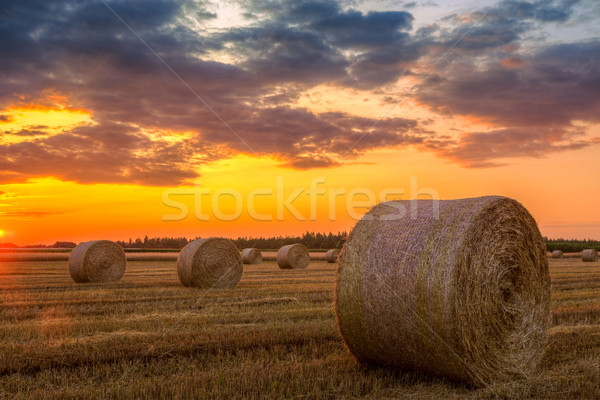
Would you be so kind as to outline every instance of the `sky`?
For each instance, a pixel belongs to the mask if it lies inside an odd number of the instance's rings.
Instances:
[[[308,231],[349,231],[367,209],[382,200],[420,198],[450,199],[488,195],[506,195],[520,201],[535,217],[543,235],[554,238],[600,238],[600,3],[595,0],[413,1],[304,1],[292,0],[170,1],[164,0],[118,1],[101,0],[61,1],[21,0],[0,1],[0,241],[23,245],[100,239],[125,240],[144,236],[227,237],[296,235]]]

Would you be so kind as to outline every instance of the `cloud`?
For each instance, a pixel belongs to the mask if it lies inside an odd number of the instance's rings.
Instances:
[[[305,1],[284,1],[267,3],[255,2],[247,5],[249,13],[264,15],[260,24],[230,31],[220,36],[218,40],[235,47],[236,54],[242,54],[247,58],[241,65],[251,71],[259,71],[259,78],[271,77],[271,79],[310,84],[317,84],[327,81],[336,81],[352,86],[370,89],[394,81],[407,72],[403,63],[412,63],[420,57],[423,44],[412,40],[408,32],[411,28],[414,17],[409,13],[402,11],[372,12],[364,13],[353,10],[343,11],[338,3],[330,2]],[[376,73],[371,69],[376,65]]]
[[[0,151],[0,171],[9,171],[13,174],[4,178],[9,182],[18,177],[24,179],[37,176],[52,176],[67,180],[73,180],[84,183],[102,182],[119,183],[136,183],[156,185],[165,185],[194,178],[198,175],[193,166],[203,161],[214,160],[219,156],[214,153],[202,156],[195,154],[195,150],[202,151],[200,147],[193,150],[185,143],[172,144],[159,140],[154,141],[140,133],[139,129],[121,125],[102,124],[77,128],[72,131],[47,138],[1,146]],[[194,157],[191,163],[187,157]]]
[[[5,131],[4,134],[6,135],[10,135],[26,137],[31,136],[40,136],[47,135],[47,132],[46,132],[39,130],[25,129],[21,129],[23,130],[15,131]]]
[[[100,182],[176,185],[199,177],[203,165],[241,153],[277,157],[286,166],[299,169],[334,167],[376,148],[418,146],[466,165],[482,165],[497,158],[498,148],[505,157],[537,156],[581,145],[581,138],[571,135],[573,120],[595,122],[598,114],[598,42],[547,45],[535,54],[519,54],[517,45],[535,24],[567,22],[577,1],[504,1],[486,14],[476,11],[469,20],[457,15],[447,19],[452,28],[431,27],[413,31],[414,16],[406,11],[364,12],[330,1],[246,1],[240,3],[249,20],[246,26],[230,29],[209,29],[206,24],[217,17],[208,3],[160,0],[110,1],[110,5],[178,75],[174,76],[100,1],[86,0],[80,2],[28,0],[0,4],[0,53],[0,109],[15,105],[49,103],[47,92],[64,94],[72,105],[92,111],[92,123],[52,135],[41,135],[43,128],[27,127],[10,134],[28,138],[25,142],[0,144],[0,174],[4,182],[46,175],[85,183]],[[416,118],[364,118],[346,113],[318,113],[294,105],[303,91],[320,84],[377,91],[405,76],[412,76],[429,65],[436,66],[414,95],[417,100],[443,115],[472,115],[496,127],[490,132],[466,134],[458,139],[425,130]],[[430,60],[450,48],[469,27],[470,31],[443,62],[434,65]],[[160,136],[169,132],[185,132],[185,139],[171,140]],[[228,127],[208,109],[207,105],[228,123]],[[11,117],[1,114],[0,121],[7,122]],[[529,128],[540,136],[525,135]]]
[[[600,40],[591,42],[563,44],[549,46],[529,57],[524,58],[525,62],[520,68],[507,68],[499,64],[491,64],[482,68],[475,64],[462,66],[462,71],[455,70],[445,75],[437,74],[429,78],[419,87],[418,99],[442,113],[476,116],[495,125],[549,127],[558,125],[565,127],[575,120],[598,122],[600,118]]]
[[[456,27],[445,33],[446,38],[445,47],[452,46],[458,50],[479,51],[490,49],[497,49],[501,46],[517,42],[525,34],[534,28],[536,23],[559,23],[567,21],[572,14],[574,7],[580,0],[543,0],[533,1],[505,0],[488,8],[464,14],[453,14],[446,16],[444,20],[452,20]]]
[[[449,141],[430,140],[430,146],[437,154],[467,166],[482,167],[499,165],[496,160],[520,157],[540,157],[555,152],[589,146],[592,142],[584,138],[585,127],[600,122],[600,41],[594,40],[556,44],[540,44],[534,52],[519,51],[519,45],[505,45],[515,41],[532,26],[528,21],[561,22],[567,20],[576,1],[530,3],[510,1],[504,1],[477,26],[490,30],[489,38],[478,28],[467,34],[465,43],[458,43],[459,51],[451,61],[435,68],[417,89],[416,100],[443,115],[468,117],[493,127],[489,132],[463,133],[460,138]],[[503,33],[494,31],[500,27],[513,38],[503,38]],[[472,57],[464,50],[478,50]]]
[[[581,139],[580,135],[562,131],[540,131],[529,129],[502,129],[485,132],[464,133],[459,140],[445,143],[441,146],[437,143],[428,143],[424,145],[434,150],[439,156],[450,159],[466,167],[492,167],[503,165],[508,158],[521,157],[543,157],[554,152],[579,149],[589,145],[586,141]]]
[[[10,42],[2,45],[9,55],[0,62],[0,71],[12,77],[1,85],[0,104],[35,103],[46,101],[43,96],[46,89],[66,94],[72,104],[92,111],[94,125],[81,127],[49,137],[37,137],[34,129],[25,129],[11,134],[36,137],[33,141],[0,145],[0,169],[5,180],[25,179],[36,176],[52,176],[80,182],[127,182],[154,185],[177,184],[197,178],[202,165],[240,153],[280,157],[284,165],[299,168],[340,165],[343,157],[355,157],[361,152],[381,146],[404,146],[415,140],[417,121],[397,119],[383,122],[390,130],[372,132],[347,154],[354,142],[362,133],[356,130],[375,124],[375,120],[343,115],[320,114],[289,106],[305,88],[326,82],[335,82],[373,87],[394,80],[406,71],[396,68],[401,62],[418,58],[405,31],[411,28],[412,16],[405,12],[372,12],[344,11],[336,3],[304,2],[285,2],[276,7],[248,10],[262,17],[251,27],[201,35],[178,21],[195,10],[191,4],[156,0],[141,2],[110,2],[111,6],[168,64],[202,99],[197,98],[152,55],[100,2],[86,1],[77,3],[32,1],[19,3],[3,11],[12,17],[2,27]],[[240,62],[230,64],[205,59],[206,52],[226,49],[242,57]],[[173,143],[147,134],[147,130],[160,131],[192,132],[188,139]],[[236,133],[232,132],[202,104],[204,99]],[[376,75],[368,66],[380,63]],[[353,49],[353,57],[344,53],[345,49]],[[250,148],[239,141],[241,136]]]

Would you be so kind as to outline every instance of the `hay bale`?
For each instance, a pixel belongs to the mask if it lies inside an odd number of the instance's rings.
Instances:
[[[332,250],[328,250],[325,255],[325,258],[328,263],[336,263],[339,256],[340,250],[338,249],[330,249]]]
[[[560,250],[554,250],[551,255],[552,258],[554,259],[558,259],[563,258],[563,252]]]
[[[262,256],[261,251],[255,248],[245,248],[241,253],[242,260],[244,264],[260,264],[262,261]]]
[[[348,348],[358,361],[419,371],[477,385],[482,385],[533,372],[542,355],[546,332],[549,323],[550,279],[544,243],[535,221],[523,206],[511,199],[492,196],[469,199],[439,201],[439,217],[433,201],[424,200],[387,202],[375,206],[354,228],[341,252],[336,281],[335,305],[338,328]]]
[[[309,253],[307,248],[301,244],[297,243],[295,244],[287,245],[280,248],[277,254],[277,260],[278,266],[282,269],[303,269],[307,267],[309,263],[310,259]]]
[[[70,254],[68,264],[69,272],[73,280],[78,283],[99,282],[112,282],[120,280],[124,274],[127,262],[125,252],[120,246],[113,242],[108,240],[99,240],[82,243],[75,247]]]
[[[587,262],[594,262],[598,261],[598,251],[595,249],[586,249],[582,251],[582,261]]]
[[[209,288],[233,288],[241,279],[243,268],[242,259],[239,251],[236,247],[230,240],[221,238],[209,238],[205,239],[198,239],[191,242],[184,247],[179,254],[177,261],[177,271],[180,282],[186,287]]]

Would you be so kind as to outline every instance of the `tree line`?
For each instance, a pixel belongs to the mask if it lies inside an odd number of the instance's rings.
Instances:
[[[300,236],[255,237],[239,237],[235,239],[231,239],[236,246],[240,249],[251,247],[262,249],[278,249],[286,244],[300,243],[311,249],[322,249],[341,248],[345,242],[347,234],[346,232],[330,233],[307,232]],[[189,239],[184,237],[174,238],[165,237],[161,238],[149,238],[147,235],[144,239],[138,238],[134,240],[124,241],[115,241],[124,248],[157,249],[180,249],[193,240],[197,239]]]
[[[276,250],[287,244],[300,243],[311,249],[322,249],[341,248],[345,242],[347,236],[347,232],[329,233],[323,233],[307,232],[299,236],[253,237],[239,237],[232,240],[239,249],[253,247],[265,250],[270,249]],[[128,249],[180,249],[196,238],[176,237],[160,237],[150,238],[146,235],[144,238],[130,239],[126,241],[115,241],[122,247]],[[560,238],[556,239],[551,239],[543,237],[548,251],[561,250],[565,252],[580,252],[585,249],[595,248],[600,251],[600,241],[591,239],[581,240],[572,240]],[[52,245],[38,245],[18,246],[12,243],[0,243],[0,248],[73,248],[78,244],[68,241],[58,241]]]
[[[586,249],[595,249],[600,251],[600,241],[596,240],[589,239],[585,240],[569,240],[561,238],[556,239],[552,239],[544,238],[546,243],[547,251],[561,250],[566,253],[569,252],[580,252]]]

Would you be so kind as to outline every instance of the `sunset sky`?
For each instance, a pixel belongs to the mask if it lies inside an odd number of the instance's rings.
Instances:
[[[118,1],[89,0],[73,1],[20,0],[0,2],[0,242],[26,244],[162,236],[268,236],[349,230],[368,206],[387,198],[411,198],[436,192],[442,200],[496,194],[512,197],[524,204],[537,220],[543,235],[556,238],[600,238],[600,2],[596,0],[482,1],[461,0],[391,1],[168,1],[164,0]],[[185,204],[190,211],[176,221],[180,211],[172,204]],[[291,202],[294,211],[278,204],[278,196]],[[321,194],[310,199],[311,185]],[[352,200],[363,204],[348,208]],[[256,200],[248,210],[249,197]]]

